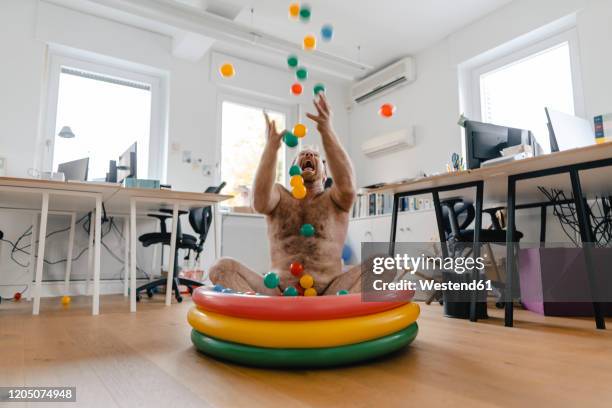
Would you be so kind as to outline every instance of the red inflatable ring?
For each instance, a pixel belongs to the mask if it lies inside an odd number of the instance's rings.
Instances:
[[[361,294],[352,294],[340,296],[296,297],[250,295],[221,293],[213,291],[207,287],[200,287],[193,292],[193,301],[198,307],[204,310],[230,316],[248,319],[271,320],[317,320],[336,319],[361,316],[378,313],[398,307],[410,301],[414,295],[414,291],[397,291],[380,293],[380,301],[372,302],[363,302]]]

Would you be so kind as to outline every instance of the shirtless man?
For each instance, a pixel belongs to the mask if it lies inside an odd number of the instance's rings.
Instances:
[[[360,281],[361,267],[357,266],[345,272],[342,266],[341,255],[347,232],[350,211],[355,198],[355,180],[351,161],[333,129],[329,104],[324,94],[320,93],[314,103],[317,115],[307,113],[307,117],[315,122],[321,137],[333,183],[332,187],[325,190],[324,185],[327,176],[325,166],[318,152],[312,149],[301,150],[295,162],[301,167],[307,194],[303,200],[295,199],[285,187],[275,182],[277,158],[284,132],[278,133],[275,122],[266,117],[267,129],[267,141],[257,171],[253,186],[253,208],[266,216],[270,246],[271,267],[280,277],[279,288],[269,289],[264,286],[262,276],[232,258],[221,258],[210,268],[210,278],[212,282],[237,291],[254,291],[260,293],[280,295],[286,287],[298,284],[299,279],[290,274],[290,264],[297,261],[303,265],[305,274],[310,274],[314,279],[314,286],[318,294],[333,294],[343,289],[353,292],[360,292]],[[306,223],[312,224],[316,230],[313,237],[300,236],[300,227]]]

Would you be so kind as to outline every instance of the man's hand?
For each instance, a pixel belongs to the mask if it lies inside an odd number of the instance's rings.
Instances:
[[[317,111],[317,115],[306,113],[306,116],[315,122],[316,122],[318,131],[321,135],[325,135],[332,132],[332,122],[331,120],[332,112],[330,108],[325,95],[324,92],[319,92],[318,99],[314,98],[313,103]]]
[[[264,110],[264,115],[266,123],[267,144],[277,149],[280,148],[283,135],[284,132],[279,133],[277,130],[275,121],[270,119],[267,113]]]

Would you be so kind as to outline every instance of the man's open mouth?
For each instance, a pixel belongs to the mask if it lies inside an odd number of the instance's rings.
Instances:
[[[314,162],[309,159],[307,159],[302,162],[302,171],[308,171],[313,172],[315,171]]]

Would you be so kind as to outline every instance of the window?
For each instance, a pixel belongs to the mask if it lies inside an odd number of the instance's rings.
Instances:
[[[250,191],[266,140],[264,114],[264,108],[224,100],[221,104],[221,179],[227,183],[223,193],[234,195],[233,199],[223,203],[229,206],[245,206],[250,204],[246,198]],[[285,151],[283,143],[281,151],[278,155],[278,159],[276,171],[276,181],[285,184]],[[287,113],[265,109],[271,120],[275,120],[277,128],[280,132],[286,128]]]
[[[48,126],[49,138],[53,142],[45,160],[47,170],[57,170],[59,164],[70,161],[89,157],[88,180],[104,180],[109,169],[109,161],[118,159],[134,142],[137,147],[137,178],[162,179],[163,169],[161,164],[164,150],[159,109],[159,79],[121,69],[113,68],[98,64],[57,56],[53,56],[50,72],[49,119]],[[70,127],[75,137],[67,138],[58,135],[65,126]]]
[[[477,106],[476,112],[480,114],[480,119],[484,122],[505,126],[531,130],[544,151],[549,151],[547,120],[544,109],[546,107],[573,115],[579,113],[579,101],[576,90],[579,86],[576,73],[577,67],[573,60],[573,48],[571,34],[559,36],[475,70],[473,82],[477,87],[475,94]]]

